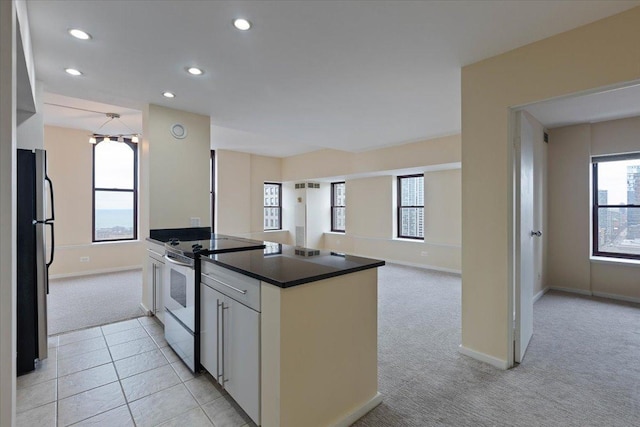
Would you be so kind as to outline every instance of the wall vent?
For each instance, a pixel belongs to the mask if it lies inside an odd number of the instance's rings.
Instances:
[[[304,183],[296,183],[295,185],[295,189],[304,189],[306,186],[306,184]]]

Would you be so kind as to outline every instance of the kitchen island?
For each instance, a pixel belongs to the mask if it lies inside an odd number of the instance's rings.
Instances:
[[[384,265],[382,261],[317,250],[267,243],[267,249],[201,256],[201,292],[202,364],[229,392],[257,424],[264,426],[348,426],[382,401],[377,389],[377,267]],[[239,325],[244,329],[234,333],[233,328]]]

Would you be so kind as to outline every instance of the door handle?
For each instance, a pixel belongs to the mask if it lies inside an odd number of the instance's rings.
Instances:
[[[531,236],[534,237],[532,236],[540,237],[542,236],[542,232],[538,230],[539,231],[532,231],[530,232],[530,236]]]

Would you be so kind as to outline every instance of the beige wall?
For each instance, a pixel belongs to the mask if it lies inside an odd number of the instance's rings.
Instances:
[[[92,243],[92,146],[88,141],[88,131],[50,126],[46,126],[44,131],[45,147],[47,151],[48,173],[54,183],[55,197],[55,258],[50,269],[51,277],[71,276],[81,274],[87,274],[142,267],[143,261],[143,245],[139,241]],[[80,257],[89,257],[89,262],[80,262]],[[146,237],[138,231],[140,239]]]
[[[595,155],[602,155],[640,151],[640,117],[636,117],[593,124],[584,124],[559,128],[550,130],[549,156],[550,214],[549,261],[550,265],[549,284],[552,287],[602,295],[620,297],[640,301],[640,290],[638,277],[640,266],[619,263],[590,261],[591,249],[591,226],[590,209],[591,203],[590,156]]]
[[[586,291],[590,291],[590,231],[589,227],[590,217],[590,197],[589,193],[590,175],[589,165],[591,128],[589,124],[550,129],[548,181],[549,179],[549,225],[548,229],[549,253],[549,275],[548,286]]]
[[[507,366],[511,357],[513,346],[510,341],[513,271],[512,200],[512,154],[509,133],[509,108],[555,97],[636,80],[640,78],[640,7],[462,68],[462,162],[465,168],[462,177],[463,282],[462,305],[462,347],[498,366]]]
[[[307,213],[312,216],[317,212],[325,212],[328,221],[324,225],[326,233],[323,240],[323,247],[327,249],[384,259],[390,261],[456,272],[461,270],[461,221],[460,134],[359,153],[350,153],[333,150],[323,150],[282,159],[283,180],[310,181],[320,179],[345,180],[347,189],[347,214],[346,233],[330,233],[329,211],[330,201],[328,196],[324,207]],[[425,242],[396,239],[396,176],[409,168],[414,173],[425,172]]]
[[[282,160],[282,181],[305,180],[310,180],[328,177],[346,176],[399,169],[433,166],[460,162],[461,156],[460,152],[461,142],[460,135],[453,135],[403,145],[357,153],[353,153],[336,150],[322,150],[295,156],[287,157]]]
[[[289,231],[284,223],[283,231],[264,231],[263,222],[264,190],[264,182],[281,182],[281,158],[255,155],[227,150],[216,150],[216,206],[215,233],[236,235],[287,244],[290,243]]]
[[[0,6],[0,237],[0,411],[0,426],[12,426],[15,422],[16,372],[15,354],[16,350],[16,209],[15,201],[16,193],[16,40],[15,2],[1,1]]]
[[[210,175],[209,163],[210,153],[210,117],[154,105],[148,105],[143,117],[144,139],[143,143],[147,149],[143,151],[148,158],[148,180],[149,209],[148,213],[150,229],[191,227],[190,218],[200,218],[200,226],[210,226],[210,205],[209,201]],[[169,133],[170,126],[176,123],[183,124],[187,129],[187,136],[183,139],[176,139]]]
[[[347,207],[346,212],[346,233],[326,233],[324,240],[324,248],[337,251],[385,259],[390,262],[395,262],[454,272],[460,272],[461,232],[461,169],[452,169],[439,171],[425,171],[425,237],[424,241],[397,238],[396,188],[397,184],[396,176],[392,175],[346,180]]]

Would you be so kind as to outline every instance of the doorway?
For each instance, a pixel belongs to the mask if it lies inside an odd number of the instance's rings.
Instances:
[[[610,89],[589,92],[519,107],[511,110],[510,130],[514,144],[512,151],[513,195],[511,239],[512,286],[509,300],[513,307],[514,323],[509,333],[510,351],[509,359],[511,367],[524,359],[528,341],[533,333],[533,303],[550,289],[636,302],[640,302],[640,293],[631,284],[637,274],[640,261],[624,262],[618,259],[599,259],[593,256],[593,240],[598,238],[592,218],[594,197],[591,162],[598,156],[640,152],[640,142],[637,138],[637,131],[640,127],[640,86],[636,83]],[[529,143],[523,140],[523,135],[534,131],[534,146],[542,147],[539,163],[533,162],[533,183],[540,189],[533,191],[538,200],[529,206],[531,181],[521,174],[529,163],[527,156],[531,156]],[[534,241],[534,256],[529,256],[531,241]]]

